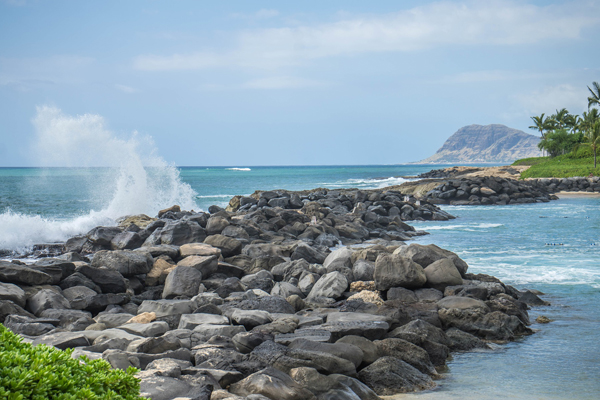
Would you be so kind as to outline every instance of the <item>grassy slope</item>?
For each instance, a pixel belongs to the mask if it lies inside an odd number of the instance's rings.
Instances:
[[[518,160],[513,163],[513,165],[528,165],[532,166],[521,174],[521,179],[530,178],[553,177],[560,178],[578,176],[587,176],[591,173],[596,176],[600,176],[600,156],[598,159],[599,164],[595,170],[593,167],[593,157],[590,149],[583,148],[576,152],[552,158],[548,157],[530,158]]]

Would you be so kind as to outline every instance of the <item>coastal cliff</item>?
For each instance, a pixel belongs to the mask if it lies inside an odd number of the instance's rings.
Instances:
[[[542,155],[537,146],[540,138],[530,134],[498,124],[489,125],[471,125],[463,127],[446,140],[443,146],[432,156],[418,162],[421,163],[467,163],[484,162],[511,163],[520,158],[538,157]]]

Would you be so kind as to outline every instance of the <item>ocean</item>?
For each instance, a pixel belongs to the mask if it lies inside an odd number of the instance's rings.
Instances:
[[[411,222],[416,228],[428,231],[430,235],[419,237],[416,242],[425,244],[433,243],[455,252],[468,263],[470,272],[491,274],[518,288],[536,289],[546,293],[544,299],[551,302],[552,306],[535,308],[530,311],[532,321],[541,314],[554,321],[544,325],[534,323],[535,334],[506,345],[497,346],[492,350],[454,355],[436,390],[394,397],[402,399],[493,399],[502,398],[525,399],[596,399],[600,397],[600,262],[600,197],[569,197],[548,203],[506,206],[443,206],[444,210],[459,218],[444,222]],[[0,168],[0,249],[23,251],[35,244],[63,240],[73,235],[86,232],[95,226],[114,224],[115,219],[126,214],[144,213],[153,216],[161,209],[178,203],[185,209],[206,210],[212,203],[223,207],[233,195],[247,195],[256,190],[331,188],[379,188],[404,182],[406,178],[444,165],[254,167],[242,165],[227,167],[176,167],[164,165],[148,168]]]

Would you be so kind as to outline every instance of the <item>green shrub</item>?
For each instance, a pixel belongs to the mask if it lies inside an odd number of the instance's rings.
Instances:
[[[86,356],[76,360],[71,357],[72,350],[68,349],[64,351],[45,345],[32,346],[0,324],[0,399],[15,400],[29,399],[36,400],[53,399],[70,400],[121,399],[126,400],[143,399],[139,394],[140,382],[134,375],[138,371],[131,367],[126,371],[112,369],[109,363],[102,359],[89,360]]]

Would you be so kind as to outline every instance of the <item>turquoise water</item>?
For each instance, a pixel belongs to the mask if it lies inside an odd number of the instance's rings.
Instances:
[[[548,203],[517,206],[473,207],[445,207],[445,210],[459,217],[447,224],[430,222],[414,224],[419,228],[429,231],[431,235],[419,238],[418,243],[433,243],[456,252],[469,264],[471,272],[490,274],[518,288],[531,288],[543,291],[552,306],[535,308],[530,311],[532,321],[541,314],[555,320],[549,324],[532,324],[538,332],[517,342],[502,346],[494,351],[457,354],[449,364],[449,373],[439,382],[435,391],[399,397],[420,399],[596,399],[600,398],[600,271],[600,198],[565,198]],[[549,246],[545,243],[562,243],[562,246]]]
[[[595,399],[600,398],[600,261],[600,198],[564,198],[550,203],[512,206],[444,207],[458,219],[445,222],[415,222],[414,226],[432,233],[418,239],[418,243],[433,243],[456,252],[469,263],[471,272],[491,274],[516,287],[538,289],[548,294],[544,297],[553,305],[529,311],[533,321],[540,314],[555,320],[547,325],[533,324],[536,334],[492,351],[457,354],[449,364],[449,369],[434,391],[401,396],[401,398],[432,399]],[[97,225],[114,223],[114,219],[122,214],[144,212],[150,215],[177,202],[190,208],[205,209],[212,204],[225,205],[232,195],[252,193],[256,189],[298,189],[354,187],[375,188],[403,182],[399,176],[414,175],[440,166],[261,167],[237,166],[230,169],[223,167],[187,167],[179,169],[159,168],[124,173],[114,169],[0,169],[0,248],[20,249],[41,242],[62,239],[88,230]],[[547,246],[546,243],[562,243],[562,246]]]

